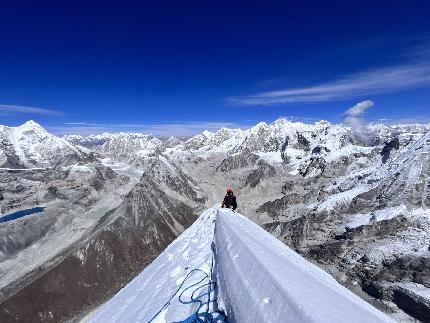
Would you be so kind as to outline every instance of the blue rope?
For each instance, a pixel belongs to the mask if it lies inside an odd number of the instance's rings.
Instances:
[[[192,269],[194,270],[190,271],[179,286],[177,290],[176,291],[162,307],[148,322],[149,323],[153,322],[154,319],[169,305],[171,301],[181,289],[182,287],[190,276],[195,272],[201,272],[207,276],[203,279],[203,280],[207,277],[208,277],[206,273],[203,270],[199,269]]]
[[[185,320],[176,323],[227,323],[227,319],[224,313],[217,311],[213,313],[209,313],[209,304],[217,301],[216,299],[212,300],[210,298],[211,293],[215,290],[216,286],[216,281],[213,280],[214,254],[211,262],[211,278],[206,273],[204,278],[198,282],[190,286],[183,290],[179,296],[179,301],[183,304],[199,303],[199,306],[195,313]],[[182,297],[185,292],[194,287],[196,287],[191,294],[190,301],[186,301],[182,300]],[[195,293],[207,286],[208,287],[208,291],[195,297]],[[202,285],[201,284],[207,277],[210,281]],[[206,312],[200,312],[200,310],[206,305]],[[204,297],[207,296],[207,301],[204,302],[200,299]]]
[[[211,273],[211,278],[207,273],[200,269],[196,268],[189,272],[175,292],[156,314],[147,322],[150,323],[166,308],[181,289],[189,277],[197,272],[203,273],[204,277],[197,282],[189,286],[182,291],[177,299],[184,305],[195,303],[199,304],[199,305],[195,313],[185,320],[176,323],[227,323],[227,319],[224,313],[220,311],[216,311],[212,313],[209,313],[209,304],[217,301],[216,299],[212,300],[210,298],[210,294],[216,289],[216,281],[212,281],[214,261],[212,256]],[[195,288],[191,294],[190,300],[182,300],[183,293],[195,287]],[[208,291],[195,297],[195,293],[207,286],[208,287]],[[206,304],[206,311],[200,313],[200,311]],[[201,285],[207,278],[211,281],[202,285]],[[202,301],[201,298],[205,297],[207,295],[207,301]]]

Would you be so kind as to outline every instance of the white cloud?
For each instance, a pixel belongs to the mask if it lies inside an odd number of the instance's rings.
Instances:
[[[348,109],[345,113],[346,117],[345,118],[344,123],[351,128],[355,136],[362,141],[366,143],[370,144],[373,138],[374,138],[374,134],[369,132],[362,117],[366,110],[373,106],[374,106],[374,102],[370,100],[367,100],[360,102]]]
[[[0,116],[4,116],[25,115],[58,115],[63,115],[63,113],[62,112],[50,109],[35,107],[12,105],[0,104]]]
[[[373,106],[374,106],[374,102],[370,100],[367,100],[360,102],[355,105],[346,111],[345,114],[349,117],[359,117],[369,108]]]
[[[65,123],[64,126],[50,127],[49,130],[57,135],[78,134],[82,135],[97,134],[105,132],[139,132],[156,135],[165,136],[192,136],[205,130],[212,131],[217,131],[223,127],[248,129],[251,125],[246,123],[242,124],[226,122],[212,122],[178,122],[167,124],[104,124],[80,122],[73,122]]]
[[[287,88],[282,90],[270,91],[244,96],[239,96],[227,98],[228,101],[240,105],[269,105],[295,103],[304,103],[323,102],[341,100],[371,95],[398,91],[416,87],[430,86],[430,54],[426,55],[424,53],[430,53],[430,47],[426,47],[427,51],[421,49],[419,54],[412,58],[410,63],[393,66],[374,69],[348,75],[336,80],[331,81],[308,87],[296,88]]]

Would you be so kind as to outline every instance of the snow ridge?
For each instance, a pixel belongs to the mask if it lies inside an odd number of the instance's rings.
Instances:
[[[212,255],[211,244],[215,240],[217,260],[217,281],[219,281],[219,306],[227,315],[229,322],[275,322],[281,320],[291,322],[393,322],[390,318],[367,303],[335,281],[330,275],[307,261],[255,224],[241,215],[227,210],[214,207],[204,212],[195,223],[180,236],[150,265],[130,283],[100,309],[91,322],[147,322],[159,311],[153,322],[170,322],[184,320],[197,310],[195,305],[183,305],[174,297],[164,309],[163,306],[181,284],[190,271],[197,268],[209,273]],[[183,290],[197,282],[197,277],[184,285]]]

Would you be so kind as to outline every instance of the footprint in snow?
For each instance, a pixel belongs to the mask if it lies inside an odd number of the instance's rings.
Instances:
[[[189,260],[189,252],[190,250],[188,249],[186,250],[185,250],[182,256],[183,259],[185,260]]]
[[[170,278],[171,276],[172,278],[177,276],[181,271],[181,266],[177,266],[170,274]]]
[[[272,299],[270,298],[265,298],[262,300],[263,304],[268,304],[272,303]]]

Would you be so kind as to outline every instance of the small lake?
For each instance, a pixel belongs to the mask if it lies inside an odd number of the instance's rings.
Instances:
[[[0,219],[0,223],[11,221],[26,216],[36,213],[42,212],[44,209],[44,207],[36,207],[32,208],[23,210],[17,211],[13,213],[1,216]]]

